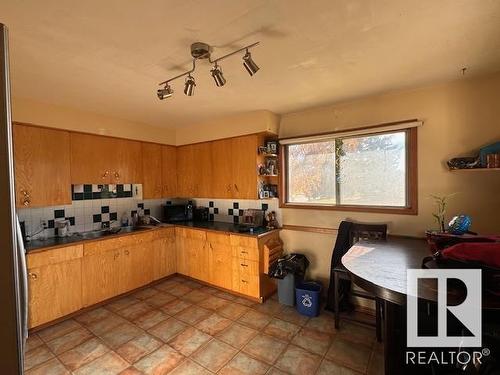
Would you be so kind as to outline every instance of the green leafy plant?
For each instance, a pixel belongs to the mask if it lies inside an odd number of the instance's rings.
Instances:
[[[455,193],[451,194],[441,196],[435,195],[431,195],[437,208],[437,212],[436,212],[432,214],[435,219],[437,222],[439,228],[443,233],[445,230],[445,216],[448,203],[449,199],[453,197]]]

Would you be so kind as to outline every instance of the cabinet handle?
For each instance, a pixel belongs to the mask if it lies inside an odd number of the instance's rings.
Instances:
[[[33,273],[28,273],[29,277],[34,280],[36,280],[38,278],[37,274]]]
[[[103,180],[104,179],[109,176],[110,171],[109,173],[109,171],[105,171],[103,175],[102,176]]]
[[[239,264],[243,267],[248,267],[248,265],[246,264],[241,263]]]
[[[125,252],[125,255],[130,255],[129,251],[127,249]]]
[[[229,183],[227,186],[227,192],[231,192],[231,186]]]
[[[29,198],[30,196],[29,192],[26,190],[21,190],[21,192],[24,196],[25,197]]]
[[[238,187],[235,183],[234,186],[236,190],[236,192],[240,192],[239,191]]]
[[[116,252],[114,255],[114,259],[116,260],[118,258],[119,254],[119,252]]]
[[[24,206],[29,206],[31,202],[28,198],[23,199],[23,202],[22,202]]]
[[[248,284],[248,281],[242,279],[241,282],[244,283]]]
[[[248,254],[248,252],[246,251],[241,251],[241,254]]]
[[[115,170],[114,176],[117,181],[120,177],[120,174],[116,171]]]

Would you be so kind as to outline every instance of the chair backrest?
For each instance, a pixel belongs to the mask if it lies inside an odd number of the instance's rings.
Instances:
[[[361,240],[367,240],[371,241],[378,240],[386,240],[387,236],[387,224],[369,224],[353,223],[349,234],[350,246]]]

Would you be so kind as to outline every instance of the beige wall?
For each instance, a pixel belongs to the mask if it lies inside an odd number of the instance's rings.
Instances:
[[[93,113],[34,101],[29,99],[19,98],[13,98],[12,103],[12,116],[14,121],[30,123],[45,126],[85,132],[126,138],[146,141],[150,141],[168,144],[176,144],[175,131],[173,130],[162,128],[115,118]]]
[[[290,224],[337,228],[340,221],[345,218],[368,222],[388,222],[390,233],[417,236],[423,236],[425,229],[436,227],[431,214],[434,208],[429,194],[441,194],[458,193],[449,204],[448,218],[458,213],[466,213],[472,216],[472,230],[484,233],[500,233],[500,171],[449,172],[444,163],[451,157],[473,155],[481,146],[500,140],[500,74],[470,79],[464,79],[440,85],[370,97],[350,102],[307,110],[282,116],[280,127],[280,137],[289,137],[415,118],[424,121],[424,125],[418,129],[418,180],[419,214],[415,216],[287,209],[282,210],[284,224]],[[282,236],[288,250],[303,251],[312,259],[311,275],[315,277],[328,278],[331,253],[336,236],[299,232],[283,231]]]
[[[242,135],[268,131],[277,134],[279,125],[279,116],[267,110],[260,110],[226,117],[207,120],[207,121],[178,129],[176,133],[177,145],[187,144]]]

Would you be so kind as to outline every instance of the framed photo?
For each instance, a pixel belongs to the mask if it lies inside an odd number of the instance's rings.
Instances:
[[[267,153],[269,153],[276,154],[278,151],[278,142],[276,141],[267,141],[266,143]]]

